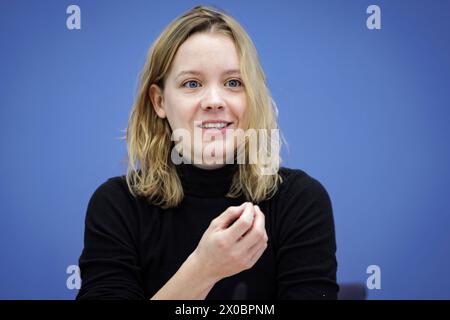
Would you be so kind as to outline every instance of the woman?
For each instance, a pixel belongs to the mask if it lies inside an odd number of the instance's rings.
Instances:
[[[242,27],[230,16],[213,8],[198,6],[178,18],[167,27],[153,44],[142,72],[139,92],[131,113],[126,134],[129,166],[125,176],[111,178],[100,186],[91,197],[86,216],[84,249],[79,260],[82,283],[77,299],[103,298],[158,299],[335,299],[337,295],[334,223],[330,199],[322,184],[302,171],[279,167],[279,147],[271,134],[261,134],[255,145],[251,141],[256,136],[246,133],[252,129],[275,133],[277,129],[276,113],[254,45]]]

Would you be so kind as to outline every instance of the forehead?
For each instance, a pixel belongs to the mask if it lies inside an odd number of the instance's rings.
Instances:
[[[187,70],[219,71],[224,70],[239,69],[239,60],[235,45],[232,39],[224,35],[211,33],[197,33],[188,38],[179,48],[175,56],[172,67],[173,75],[176,76],[182,71]]]

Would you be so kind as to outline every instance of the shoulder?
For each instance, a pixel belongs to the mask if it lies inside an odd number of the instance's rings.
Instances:
[[[279,171],[282,181],[277,192],[272,200],[272,207],[275,211],[276,219],[287,228],[293,228],[297,225],[314,225],[324,223],[329,225],[333,224],[333,216],[331,199],[324,185],[317,179],[300,169],[294,169],[282,167]]]
[[[136,211],[136,200],[129,190],[126,181],[125,176],[115,176],[106,179],[106,180],[98,185],[92,194],[89,200],[88,205],[86,218],[89,219],[108,219],[112,218],[121,219],[130,219],[132,215],[129,213]]]
[[[273,217],[275,225],[279,231],[278,236],[278,240],[280,244],[286,243],[300,237],[306,241],[322,237],[326,237],[332,243],[334,235],[334,223],[332,205],[329,194],[321,182],[304,171],[299,169],[283,168],[278,171],[283,180],[277,192],[272,201]]]
[[[279,197],[283,198],[295,196],[298,197],[300,196],[304,198],[327,198],[329,201],[329,195],[325,187],[319,180],[300,169],[296,169],[281,167],[279,173],[282,179],[282,182],[279,187],[278,194]]]
[[[126,193],[124,187],[126,187],[126,183],[125,176],[115,176],[113,177],[107,178],[97,186],[94,192],[94,194],[102,194],[121,193]]]
[[[116,176],[108,178],[97,186],[92,195],[91,200],[99,198],[104,200],[108,199],[114,202],[124,202],[122,201],[130,202],[134,201],[134,197],[131,193],[129,189],[127,184],[125,175],[120,176]]]

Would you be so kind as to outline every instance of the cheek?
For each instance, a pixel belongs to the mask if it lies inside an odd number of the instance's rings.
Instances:
[[[246,99],[244,98],[238,100],[235,105],[234,112],[235,116],[238,118],[239,122],[239,127],[244,127],[247,120],[247,118],[249,111]]]
[[[194,115],[195,109],[190,102],[185,99],[179,99],[173,98],[166,101],[166,109],[167,117],[172,129],[181,128],[190,128],[192,119]]]

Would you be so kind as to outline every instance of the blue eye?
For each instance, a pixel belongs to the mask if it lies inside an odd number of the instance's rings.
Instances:
[[[230,83],[233,88],[241,86],[242,84],[239,80],[235,79],[231,79],[233,80],[230,80],[226,83]]]
[[[199,84],[198,82],[194,80],[192,80],[185,82],[183,85],[183,86],[191,89],[196,88],[197,88]],[[196,84],[196,86],[192,86],[188,85],[191,84],[194,83]],[[186,86],[187,85],[189,86]]]

